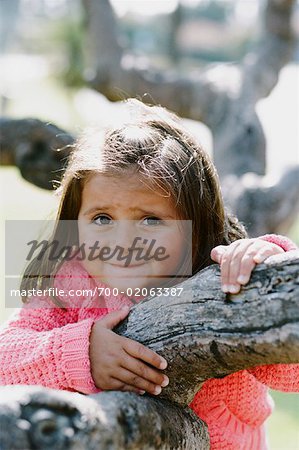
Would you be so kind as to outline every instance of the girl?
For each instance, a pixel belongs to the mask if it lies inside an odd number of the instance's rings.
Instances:
[[[185,130],[176,116],[159,107],[150,107],[132,99],[128,103],[128,117],[124,123],[112,126],[105,130],[88,134],[77,143],[70,159],[61,187],[61,199],[53,240],[72,250],[58,259],[49,258],[51,248],[46,248],[28,267],[23,278],[22,289],[38,288],[45,291],[54,286],[60,295],[28,298],[24,305],[10,320],[2,330],[0,338],[0,380],[2,384],[41,384],[48,387],[90,394],[107,390],[123,390],[158,395],[169,382],[168,377],[162,372],[168,363],[156,353],[136,342],[117,335],[111,330],[127,316],[131,303],[139,300],[136,295],[137,289],[173,286],[180,280],[197,272],[215,261],[221,264],[223,292],[235,293],[248,281],[255,264],[264,261],[268,256],[296,248],[288,239],[272,235],[247,240],[245,231],[239,222],[225,213],[215,168],[196,141]],[[190,406],[208,424],[212,449],[265,449],[263,424],[273,408],[267,394],[267,385],[277,389],[293,391],[299,390],[299,365],[261,366],[222,378],[208,380],[194,398]],[[153,241],[162,244],[165,258],[137,259],[137,250],[148,250]],[[189,252],[185,250],[188,237],[180,225],[186,221],[192,221],[192,249],[191,273],[187,273]],[[127,265],[113,254],[110,258],[103,258],[103,248],[119,246],[131,259]],[[132,245],[136,232],[140,239],[138,248]]]

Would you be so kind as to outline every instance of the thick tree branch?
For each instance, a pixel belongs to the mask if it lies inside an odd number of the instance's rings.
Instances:
[[[226,202],[241,221],[246,224],[249,235],[253,236],[257,236],[269,233],[286,234],[298,216],[299,206],[299,166],[294,166],[283,173],[279,179],[271,182],[268,177],[261,177],[253,173],[249,173],[239,178],[235,176],[229,176],[224,179],[222,185],[222,189]]]
[[[191,450],[203,450],[209,448],[206,427],[186,407],[205,380],[224,376],[240,370],[259,365],[281,363],[299,363],[299,253],[295,251],[292,258],[290,253],[273,257],[266,263],[257,267],[248,285],[237,295],[227,297],[220,291],[218,266],[210,267],[184,282],[182,295],[174,298],[163,296],[145,300],[132,308],[128,318],[115,331],[122,335],[139,341],[163,355],[168,361],[167,375],[170,379],[170,384],[157,399],[148,395],[141,397],[133,393],[107,392],[94,395],[89,399],[78,394],[54,391],[43,388],[19,386],[1,388],[0,413],[0,442],[2,450],[45,448],[51,450],[84,448],[102,450],[138,449]]]
[[[285,256],[272,259],[272,265],[261,265],[256,268],[249,284],[238,294],[227,298],[220,288],[220,275],[218,266],[209,267],[182,284],[183,292],[179,297],[171,298],[163,296],[144,301],[133,308],[127,320],[116,330],[119,334],[139,341],[165,357],[168,362],[167,374],[172,382],[164,389],[161,398],[166,398],[184,405],[189,403],[199,388],[202,382],[210,378],[221,377],[251,366],[280,363],[299,363],[299,260],[284,260]]]
[[[264,31],[261,43],[248,54],[243,63],[243,83],[242,90],[247,100],[254,104],[261,98],[268,96],[277,83],[280,70],[291,60],[296,44],[296,38],[292,26],[292,14],[295,4],[294,0],[269,0],[266,6],[264,16]]]
[[[0,388],[0,442],[1,450],[31,450],[36,449],[59,450],[158,450],[209,450],[209,438],[206,425],[188,408],[183,408],[169,402],[150,397],[141,397],[136,394],[127,392],[106,392],[88,397],[75,393],[64,392],[40,387],[28,386],[10,386]]]
[[[16,165],[20,170],[22,176],[28,181],[44,189],[53,189],[53,181],[59,181],[63,173],[63,170],[67,162],[67,157],[74,139],[71,135],[53,124],[30,118],[22,119],[0,118],[0,163],[2,166],[11,165]]]

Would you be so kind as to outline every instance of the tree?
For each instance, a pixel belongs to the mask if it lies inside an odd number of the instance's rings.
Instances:
[[[281,255],[270,258],[267,265],[263,264],[256,268],[249,284],[237,295],[226,297],[220,289],[218,265],[211,266],[181,284],[183,291],[174,303],[170,297],[162,296],[146,300],[133,307],[127,319],[114,330],[121,335],[137,340],[165,357],[168,361],[167,374],[172,382],[157,399],[148,395],[142,397],[130,392],[106,392],[86,397],[80,394],[58,391],[39,387],[9,386],[0,388],[0,445],[2,450],[45,448],[49,450],[84,448],[101,450],[144,449],[208,450],[209,441],[206,425],[186,406],[205,380],[224,376],[237,371],[258,365],[281,363],[299,363],[299,253],[295,250],[293,257]]]

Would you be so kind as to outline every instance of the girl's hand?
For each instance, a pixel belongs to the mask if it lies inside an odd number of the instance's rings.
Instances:
[[[258,238],[251,239],[240,239],[227,246],[218,246],[211,250],[211,259],[219,263],[221,267],[221,283],[223,292],[235,294],[240,291],[241,285],[245,285],[249,281],[252,271],[256,264],[264,262],[269,257],[276,254],[284,253],[284,251],[281,247],[277,245]]]
[[[167,367],[167,361],[156,353],[139,343],[133,340],[118,335],[111,330],[128,315],[129,308],[125,308],[118,311],[114,311],[108,314],[102,319],[96,321],[92,328],[90,339],[90,360],[92,377],[97,387],[104,390],[112,390],[131,391],[142,394],[146,391],[151,394],[157,395],[161,393],[162,388],[168,385],[169,381],[168,377],[160,372]]]

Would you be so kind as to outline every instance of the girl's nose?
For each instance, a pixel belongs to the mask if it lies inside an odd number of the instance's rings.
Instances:
[[[115,236],[113,236],[115,244],[123,248],[125,253],[129,253],[129,249],[131,248],[135,238],[139,236],[138,235],[136,224],[136,221],[132,220],[119,220],[116,227],[115,228]]]

